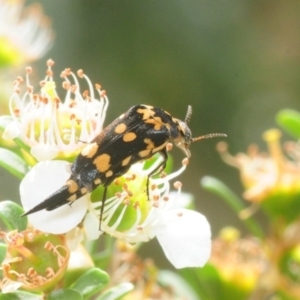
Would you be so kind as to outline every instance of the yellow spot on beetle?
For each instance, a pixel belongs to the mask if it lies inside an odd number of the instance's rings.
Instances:
[[[166,142],[161,145],[153,149],[152,153],[153,151],[153,153],[158,152],[166,147],[167,142]]]
[[[131,132],[126,133],[123,137],[123,141],[126,142],[130,142],[136,139],[136,137],[137,137],[135,133]]]
[[[107,171],[110,167],[110,159],[111,159],[110,155],[104,153],[96,157],[93,162],[96,166],[97,170],[102,173],[103,172]]]
[[[107,177],[111,177],[113,175],[113,171],[110,170],[106,172],[105,175]]]
[[[152,124],[154,125],[154,129],[156,130],[160,130],[163,125],[164,127],[164,125],[160,117],[156,117],[149,119],[144,122],[148,124]]]
[[[146,149],[151,149],[155,148],[155,146],[151,139],[147,138],[145,138],[144,141],[145,145],[146,143],[147,145]]]
[[[122,124],[118,124],[115,128],[115,130],[114,130],[116,134],[121,134],[125,131],[127,127],[125,123],[120,123]]]
[[[94,184],[97,185],[101,184],[101,180],[98,178],[97,177],[94,181]]]
[[[124,166],[128,165],[130,161],[132,156],[131,155],[129,156],[122,161],[122,166]]]
[[[66,183],[66,184],[68,187],[68,192],[71,194],[75,193],[78,189],[78,184],[73,180],[68,180]]]
[[[81,155],[87,157],[87,158],[91,158],[95,155],[98,150],[99,147],[97,143],[92,143],[87,145],[86,145],[81,152]]]
[[[142,158],[146,157],[151,153],[151,149],[147,149],[149,150],[143,150],[139,152],[138,151],[138,155]]]
[[[151,109],[154,107],[150,106],[145,106],[144,110],[143,108],[139,108],[137,111],[138,113],[143,114],[143,120],[146,120],[155,115],[155,112]]]
[[[67,201],[73,202],[77,199],[76,194],[74,194],[68,198],[67,197]]]
[[[84,187],[80,189],[80,191],[82,195],[86,194],[88,190],[86,189],[88,188]]]

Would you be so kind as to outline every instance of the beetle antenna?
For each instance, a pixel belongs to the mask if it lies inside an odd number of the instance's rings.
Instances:
[[[185,119],[185,123],[188,124],[190,122],[192,114],[192,106],[190,105],[188,105],[187,113]]]
[[[223,133],[211,133],[213,134],[209,134],[201,136],[194,138],[192,138],[192,142],[198,141],[204,139],[218,137],[227,137],[227,135]]]

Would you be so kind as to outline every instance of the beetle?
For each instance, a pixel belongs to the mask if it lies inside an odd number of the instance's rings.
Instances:
[[[74,201],[97,188],[99,186],[103,184],[104,188],[100,218],[100,223],[106,197],[107,187],[117,178],[126,173],[133,164],[139,161],[147,159],[158,153],[163,157],[161,164],[148,176],[147,187],[147,195],[148,191],[149,177],[159,171],[161,171],[165,168],[168,157],[166,147],[168,142],[172,142],[184,151],[185,155],[190,158],[191,154],[189,149],[190,143],[206,138],[218,136],[227,136],[220,133],[210,134],[193,138],[190,130],[188,126],[192,113],[192,107],[188,106],[187,114],[184,121],[178,119],[173,117],[167,112],[162,109],[147,105],[140,104],[132,107],[126,112],[116,119],[102,131],[89,143],[84,147],[71,166],[71,173],[70,177],[63,186],[40,203],[22,215],[25,216],[43,210],[51,211],[65,204],[71,205]]]

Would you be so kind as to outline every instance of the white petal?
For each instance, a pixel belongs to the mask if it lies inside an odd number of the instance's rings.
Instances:
[[[77,248],[77,249],[70,252],[70,258],[68,264],[68,271],[75,271],[79,269],[89,268],[93,268],[94,267],[94,263],[90,255],[86,249],[81,243]]]
[[[82,229],[78,227],[73,228],[73,229],[66,233],[65,238],[66,236],[66,241],[68,248],[71,251],[75,251],[83,240],[84,239],[84,235]]]
[[[34,157],[39,161],[43,161],[50,160],[54,159],[57,155],[58,154],[58,150],[55,148],[48,145],[42,144],[38,144],[36,145],[31,147],[30,154]]]
[[[20,123],[16,121],[11,121],[6,127],[2,135],[3,139],[8,140],[12,140],[20,136],[21,132],[21,130]]]
[[[211,232],[209,223],[203,215],[195,211],[184,209],[173,209],[163,215],[160,223],[154,228],[157,238],[163,249],[166,256],[169,260],[176,268],[193,267],[201,267],[206,263],[210,256],[211,250]]]
[[[69,163],[65,161],[44,161],[46,162],[41,162],[34,166],[25,176],[20,185],[21,202],[25,210],[28,210],[41,202],[52,193],[61,187],[71,175],[67,171],[67,166]],[[89,196],[85,196],[73,202],[72,206],[68,205],[64,205],[52,211],[43,210],[32,214],[28,216],[30,222],[35,228],[44,232],[57,234],[66,233],[75,227],[83,218],[86,212],[88,206]]]
[[[193,202],[193,195],[189,193],[186,193],[182,192],[178,193],[178,191],[171,191],[168,196],[169,196],[169,201],[168,199],[166,209],[185,208],[189,207]]]
[[[100,230],[99,229],[99,218],[93,214],[91,213],[87,213],[83,223],[84,228],[86,236],[89,240],[93,240],[98,239],[103,232]]]

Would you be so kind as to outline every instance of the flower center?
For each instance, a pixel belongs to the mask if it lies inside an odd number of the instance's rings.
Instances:
[[[105,205],[104,219],[108,220],[107,225],[110,227],[115,227],[119,231],[125,231],[131,228],[134,224],[139,225],[144,222],[149,212],[151,206],[153,190],[149,187],[149,200],[147,194],[147,182],[148,176],[139,174],[132,170],[125,175],[116,179],[109,187],[109,193],[114,192],[114,201],[115,209],[111,209],[110,205]],[[118,221],[122,219],[122,223]]]

